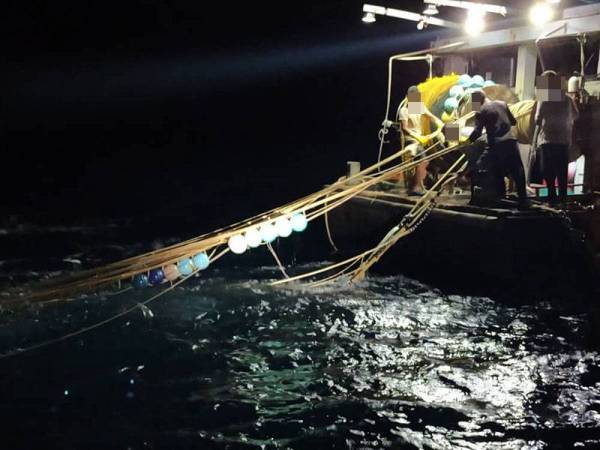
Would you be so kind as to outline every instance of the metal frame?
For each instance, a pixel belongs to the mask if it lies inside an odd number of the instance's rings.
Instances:
[[[363,12],[377,15],[381,15],[408,20],[444,27],[458,29],[462,27],[458,24],[453,22],[422,14],[392,8],[388,8],[381,6],[369,4],[363,4]]]

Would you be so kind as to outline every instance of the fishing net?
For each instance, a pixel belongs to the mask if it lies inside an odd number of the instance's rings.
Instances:
[[[444,76],[431,78],[421,83],[417,86],[421,94],[422,101],[431,112],[438,117],[441,117],[443,110],[443,102],[447,99],[450,88],[456,84],[460,75],[454,74]],[[422,120],[422,126],[423,134],[428,134],[431,132],[430,119],[424,117]]]

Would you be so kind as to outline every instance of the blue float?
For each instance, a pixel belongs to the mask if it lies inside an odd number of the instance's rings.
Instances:
[[[469,85],[470,85],[472,81],[470,76],[468,74],[464,74],[460,76],[458,80],[458,84],[462,86]]]
[[[301,213],[296,213],[290,218],[292,228],[294,232],[300,232],[304,231],[307,227],[308,222],[307,221],[305,214]]]
[[[261,224],[259,232],[260,231],[261,238],[264,243],[270,243],[274,241],[278,236],[277,232],[274,225],[270,223],[266,223],[262,225]]]
[[[156,268],[158,269],[153,269],[149,272],[148,279],[150,284],[155,286],[161,284],[165,278],[164,271],[160,268]]]
[[[452,97],[448,97],[444,102],[444,110],[449,114],[453,112],[458,106],[458,101],[456,98]]]
[[[496,85],[496,83],[492,80],[487,80],[485,81],[484,82],[483,87],[487,87]]]
[[[139,273],[141,274],[136,274],[133,278],[133,279],[132,283],[135,288],[144,288],[148,286],[149,282],[148,276],[144,273]]]
[[[480,75],[476,75],[472,77],[471,86],[472,87],[482,87],[484,83],[484,78]]]
[[[182,276],[187,276],[191,274],[192,274],[194,270],[194,266],[191,259],[187,258],[187,259],[182,260],[177,263],[177,268]]]
[[[192,261],[194,266],[199,270],[203,270],[207,268],[209,266],[210,262],[208,255],[204,252],[202,252],[193,256]]]
[[[464,94],[464,90],[462,86],[460,85],[456,85],[452,87],[449,92],[450,97],[452,97],[456,98],[460,97]]]

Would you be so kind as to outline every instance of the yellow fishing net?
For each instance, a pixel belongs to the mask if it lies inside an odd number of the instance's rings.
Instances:
[[[417,86],[421,94],[422,101],[429,110],[431,110],[434,103],[447,94],[451,87],[455,85],[459,79],[459,75],[452,73],[454,74],[447,75],[440,77],[435,77],[427,80],[421,83]],[[422,126],[423,134],[428,134],[432,131],[430,121],[427,117],[422,117]]]
[[[523,144],[531,144],[533,139],[534,127],[534,120],[536,108],[535,107],[535,100],[524,100],[508,106],[516,119],[517,125],[513,129],[518,141]]]

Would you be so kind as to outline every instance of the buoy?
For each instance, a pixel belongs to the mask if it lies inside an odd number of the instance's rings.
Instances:
[[[137,288],[142,288],[147,287],[149,283],[148,276],[144,273],[139,273],[134,276],[132,282],[134,287]]]
[[[252,228],[243,233],[245,237],[247,243],[249,247],[254,248],[255,248],[261,245],[262,241],[261,240],[261,236],[259,230],[256,228]]]
[[[496,85],[496,83],[492,80],[485,80],[483,84],[483,87],[487,87]]]
[[[444,107],[445,111],[449,114],[453,112],[458,106],[458,102],[456,98],[452,97],[448,97],[444,102]]]
[[[274,225],[270,223],[267,223],[260,226],[260,232],[261,238],[264,243],[270,243],[274,241],[278,236],[277,232]]]
[[[300,232],[304,231],[307,227],[308,223],[306,217],[304,213],[297,213],[292,216],[290,220],[293,232]]]
[[[171,281],[173,281],[179,278],[180,274],[175,264],[169,264],[163,268],[163,272],[166,280]]]
[[[567,85],[567,92],[572,93],[576,93],[580,91],[581,89],[581,77],[575,74],[569,78]]]
[[[177,263],[177,268],[179,271],[181,275],[186,276],[191,275],[194,271],[194,266],[191,259],[187,257],[187,259],[182,260]]]
[[[245,238],[242,234],[238,234],[233,236],[229,238],[228,245],[231,251],[236,254],[240,254],[244,253],[247,249],[248,245]]]
[[[463,74],[459,77],[458,84],[462,86],[469,85],[470,85],[472,81],[471,78],[468,74]]]
[[[275,228],[278,236],[283,237],[288,237],[291,235],[292,231],[292,227],[291,223],[289,219],[285,217],[281,217],[276,220],[275,224]]]
[[[154,286],[161,284],[165,278],[164,271],[160,268],[156,268],[158,269],[152,269],[149,273],[148,277],[149,281],[150,284]]]
[[[472,77],[471,86],[474,87],[482,87],[484,83],[485,80],[484,79],[481,75],[475,75]]]
[[[449,93],[450,97],[458,98],[462,96],[464,94],[464,90],[462,86],[460,85],[456,85],[451,87]]]
[[[197,254],[192,257],[192,261],[197,270],[203,270],[207,268],[209,266],[210,262],[209,258],[205,251]]]

